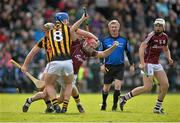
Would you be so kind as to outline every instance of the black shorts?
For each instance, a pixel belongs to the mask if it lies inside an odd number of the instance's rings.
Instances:
[[[111,84],[115,79],[119,80],[123,80],[124,76],[124,64],[119,64],[121,65],[105,65],[105,66],[108,70],[106,74],[104,76],[104,84]]]

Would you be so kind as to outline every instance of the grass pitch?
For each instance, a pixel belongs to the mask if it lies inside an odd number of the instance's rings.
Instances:
[[[138,96],[127,102],[127,103],[123,112],[120,111],[119,106],[117,112],[113,112],[111,111],[112,103],[112,94],[109,94],[109,96],[107,102],[108,102],[107,109],[106,111],[100,111],[101,95],[102,94],[82,94],[80,95],[82,104],[84,105],[85,109],[86,112],[84,114],[80,114],[76,108],[75,102],[74,101],[72,97],[66,114],[45,114],[44,111],[46,107],[43,101],[39,101],[32,103],[31,107],[27,113],[22,113],[22,106],[25,102],[26,98],[32,96],[32,94],[0,94],[0,122],[133,122],[180,122],[180,94],[169,94],[167,95],[165,100],[163,106],[165,109],[166,114],[162,115],[160,115],[152,113],[153,108],[155,104],[157,96],[153,94],[149,94]]]

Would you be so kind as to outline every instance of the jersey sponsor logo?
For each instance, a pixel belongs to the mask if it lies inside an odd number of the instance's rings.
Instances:
[[[160,41],[160,45],[164,45],[166,42],[166,40],[160,40],[159,43]]]
[[[74,56],[77,60],[78,61],[83,62],[84,60],[80,57],[82,56],[78,54]]]
[[[159,43],[161,45],[162,45],[166,44],[166,40],[154,40],[154,42]]]

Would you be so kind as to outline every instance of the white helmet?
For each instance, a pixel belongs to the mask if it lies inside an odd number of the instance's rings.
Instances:
[[[155,24],[159,24],[163,25],[163,29],[165,30],[165,20],[161,18],[157,18],[154,22],[154,26]]]
[[[48,31],[53,29],[54,25],[53,23],[47,22],[49,23],[45,23],[43,27],[44,27],[45,30]]]

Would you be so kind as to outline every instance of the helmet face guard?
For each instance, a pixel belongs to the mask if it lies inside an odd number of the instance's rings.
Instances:
[[[53,29],[54,25],[55,24],[49,22],[45,24],[44,23],[43,27],[45,31],[48,31]]]
[[[69,20],[69,16],[68,13],[64,12],[59,12],[57,13],[56,13],[54,17],[55,21],[58,21],[63,22],[65,20]]]
[[[161,24],[163,27],[164,32],[165,30],[165,20],[161,18],[157,18],[154,22],[154,25],[159,24]]]
[[[95,49],[97,48],[98,44],[95,40],[91,38],[91,39],[88,38],[84,40],[86,41],[83,42],[83,49],[88,52],[90,53]]]

